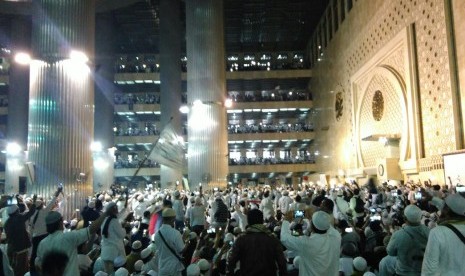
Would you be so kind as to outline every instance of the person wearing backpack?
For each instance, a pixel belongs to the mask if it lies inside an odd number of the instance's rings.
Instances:
[[[428,242],[429,228],[422,224],[421,225],[422,211],[416,205],[409,205],[404,209],[404,214],[406,221],[406,225],[402,228],[393,234],[386,249],[389,256],[393,256],[397,257],[395,264],[395,271],[396,275],[421,275],[421,269],[425,250],[427,242]]]
[[[365,206],[364,208],[365,203],[361,197],[360,194],[360,190],[355,188],[354,192],[354,196],[350,199],[350,206],[349,206],[351,211],[353,220],[356,226],[360,228],[362,227],[364,223],[365,211]]]
[[[465,237],[465,197],[459,194],[450,194],[445,200],[445,204],[441,212],[441,217],[442,223],[431,230],[426,248],[422,266],[422,275],[464,275]]]

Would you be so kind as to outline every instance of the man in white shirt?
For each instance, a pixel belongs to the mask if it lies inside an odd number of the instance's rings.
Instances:
[[[259,210],[263,212],[263,216],[266,220],[267,219],[274,216],[275,215],[273,206],[273,202],[270,198],[270,193],[268,190],[264,192],[263,197],[264,197],[261,201],[259,208]]]
[[[174,193],[173,210],[174,210],[176,214],[175,223],[175,228],[179,231],[183,231],[183,230],[185,226],[184,222],[184,218],[185,212],[184,205],[180,197],[180,193],[179,191],[175,191]]]
[[[279,209],[282,213],[283,215],[287,214],[290,209],[290,205],[291,205],[293,201],[289,196],[289,192],[286,190],[284,191],[283,192],[283,196],[280,198],[278,203]]]
[[[444,222],[430,231],[422,265],[422,275],[426,276],[431,275],[463,275],[464,271],[465,239],[461,239],[465,234],[465,198],[459,194],[451,194],[445,200],[445,205],[441,212],[441,217]],[[455,229],[458,233],[456,233],[451,229]]]
[[[67,255],[69,261],[68,261],[63,275],[68,276],[72,276],[79,275],[78,258],[77,247],[88,240],[97,230],[107,216],[106,213],[102,215],[96,220],[89,227],[64,233],[63,219],[60,213],[52,211],[46,216],[45,220],[47,227],[48,236],[42,240],[39,244],[37,252],[37,263],[40,267],[45,256],[51,252],[61,252]]]
[[[322,275],[335,276],[339,275],[339,257],[341,241],[341,236],[338,231],[331,227],[330,216],[326,213],[322,211],[317,211],[312,215],[311,236],[292,236],[290,229],[290,223],[293,219],[293,212],[286,213],[281,229],[281,241],[286,248],[293,251],[301,258],[299,264],[299,275],[306,276],[318,276]]]
[[[113,273],[113,262],[116,257],[120,256],[126,258],[125,249],[123,240],[126,235],[126,231],[122,226],[118,218],[118,209],[116,203],[110,201],[105,207],[106,212],[109,215],[103,223],[101,230],[102,235],[101,248],[101,257],[105,264],[105,272],[109,273]]]
[[[182,252],[184,245],[180,232],[173,228],[174,222],[175,222],[176,212],[170,208],[165,208],[162,213],[163,223],[159,230],[155,235],[154,242],[157,249],[158,265],[158,276],[181,276],[184,266],[181,260]]]
[[[245,231],[247,226],[248,226],[247,217],[241,209],[241,205],[237,204],[234,207],[235,211],[231,214],[231,219],[235,219],[239,226],[242,232]],[[245,211],[245,208],[244,209]]]

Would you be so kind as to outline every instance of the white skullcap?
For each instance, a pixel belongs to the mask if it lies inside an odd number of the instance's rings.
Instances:
[[[133,242],[131,247],[133,250],[137,250],[141,249],[142,245],[142,243],[138,240],[137,240]]]
[[[18,211],[19,209],[18,205],[14,204],[14,205],[9,206],[7,210],[8,215],[11,215]]]
[[[117,276],[129,276],[129,273],[127,269],[123,267],[121,267],[117,270],[116,271],[114,275]]]
[[[415,205],[409,205],[405,208],[404,213],[404,214],[408,222],[416,224],[421,222],[422,214],[422,212],[420,208]]]
[[[210,263],[205,259],[200,259],[197,263],[197,264],[199,267],[201,271],[206,271],[210,269]]]
[[[88,207],[92,209],[95,208],[95,201],[91,201],[88,203]]]
[[[102,201],[106,198],[105,197],[102,193],[100,196],[99,194],[98,200]]]
[[[234,241],[234,235],[230,233],[227,233],[224,238],[224,242],[227,242]]]
[[[330,219],[329,215],[325,212],[321,211],[318,211],[314,213],[312,217],[312,222],[313,226],[319,230],[324,231],[328,230],[330,227]]]
[[[165,208],[162,212],[162,217],[165,218],[175,217],[176,215],[176,211],[175,213],[174,209],[170,208]]]
[[[148,257],[149,257],[152,252],[153,251],[149,248],[145,248],[145,249],[141,251],[141,258],[144,259]]]
[[[369,272],[366,272],[362,275],[365,276],[376,276],[376,274],[372,272],[368,271]]]
[[[353,265],[354,267],[357,271],[364,272],[366,270],[367,266],[367,261],[362,257],[356,257],[353,261]]]
[[[102,271],[98,271],[95,275],[96,276],[108,276],[108,274],[107,273]]]
[[[113,262],[115,267],[121,267],[125,265],[126,263],[126,258],[122,256],[117,256],[114,260]]]
[[[105,211],[107,211],[114,207],[116,207],[116,203],[114,202],[110,202],[108,203],[107,203],[105,207]]]
[[[48,213],[45,219],[45,221],[47,225],[55,223],[63,219],[60,213],[55,211],[52,211]]]
[[[445,200],[445,204],[456,214],[461,216],[465,216],[465,198],[459,194],[450,194]]]
[[[136,272],[140,272],[141,271],[144,264],[142,260],[139,260],[135,262],[134,265],[134,269]]]
[[[197,239],[197,234],[194,232],[190,232],[189,234],[189,238],[190,240]]]
[[[75,227],[78,223],[78,220],[76,219],[74,219],[70,221],[70,225],[71,227]]]
[[[199,276],[200,274],[200,269],[198,265],[196,264],[191,264],[187,267],[186,272],[187,276]]]

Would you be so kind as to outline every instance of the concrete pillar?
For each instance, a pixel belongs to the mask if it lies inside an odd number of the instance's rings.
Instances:
[[[218,187],[226,187],[228,170],[228,164],[227,131],[226,127],[227,123],[226,110],[223,104],[226,96],[224,36],[223,11],[223,0],[186,0],[186,21],[188,70],[187,77],[188,102],[191,106],[188,116],[188,139],[189,143],[188,150],[188,171],[190,183],[197,183],[201,182]]]
[[[94,192],[99,191],[108,190],[112,184],[114,179],[114,136],[113,127],[114,105],[114,96],[115,86],[113,81],[115,72],[115,57],[113,23],[113,18],[111,13],[101,13],[96,18],[96,29],[105,31],[99,32],[95,39],[95,47],[96,51],[95,60],[95,69],[94,76],[95,82],[94,86],[95,92],[94,96],[95,106],[94,116],[99,119],[94,121],[94,142],[100,143],[102,148],[93,150],[93,188]]]
[[[181,52],[182,28],[180,20],[180,10],[181,0],[160,0],[160,88],[161,128],[170,122],[173,129],[178,135],[182,135],[182,117],[179,109],[182,103],[182,88],[181,65]],[[182,171],[161,164],[161,171],[160,180],[163,188],[168,187],[174,188],[176,181],[182,182]]]
[[[7,125],[7,143],[13,143],[19,146],[19,153],[7,152],[6,158],[5,179],[5,193],[10,194],[19,192],[19,181],[20,177],[26,177],[30,186],[33,180],[27,173],[26,175],[25,156],[24,152],[27,148],[28,115],[29,95],[29,66],[18,64],[12,61],[10,66],[9,83],[8,104],[9,102]],[[30,53],[31,27],[30,21],[24,16],[18,16],[12,17],[11,28],[11,47],[14,55],[21,52]]]
[[[69,217],[73,215],[74,210],[83,206],[85,197],[92,193],[92,155],[90,149],[91,142],[94,137],[94,90],[90,66],[81,59],[69,59],[72,49],[83,51],[92,62],[94,54],[95,7],[94,0],[39,0],[33,2],[32,46],[34,55],[30,70],[30,92],[28,144],[29,160],[35,164],[36,183],[31,192],[48,197],[55,191],[58,183],[64,183],[64,193],[70,196],[62,210],[65,216]]]

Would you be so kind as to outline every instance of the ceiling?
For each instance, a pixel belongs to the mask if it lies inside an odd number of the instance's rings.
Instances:
[[[225,44],[227,53],[242,52],[256,52],[261,51],[265,52],[284,51],[304,51],[307,43],[330,0],[224,0]],[[103,29],[102,18],[110,18],[114,33],[113,42],[116,53],[129,54],[158,53],[159,31],[159,0],[119,0],[107,1],[101,0],[107,7],[97,7],[97,12],[96,42],[98,48],[99,39],[108,39],[106,35],[99,35],[99,31]],[[8,15],[0,13],[0,45],[9,46],[10,20],[15,15],[28,13],[31,8],[27,4],[22,8],[11,8],[11,6],[21,7],[18,2],[0,1],[2,12],[13,13]],[[180,15],[181,23],[185,33],[185,4],[182,0]],[[183,52],[185,52],[185,34],[183,36]],[[125,8],[123,3],[129,4]]]
[[[322,15],[329,1],[327,0],[224,0],[225,34],[226,53],[241,52],[268,51],[303,51],[315,27]],[[118,9],[110,12],[114,21],[116,40],[116,51],[120,53],[132,54],[139,53],[158,53],[159,29],[159,0],[139,1],[131,6]],[[181,22],[185,33],[185,5],[182,1],[181,10]],[[185,52],[185,38],[182,44]]]

